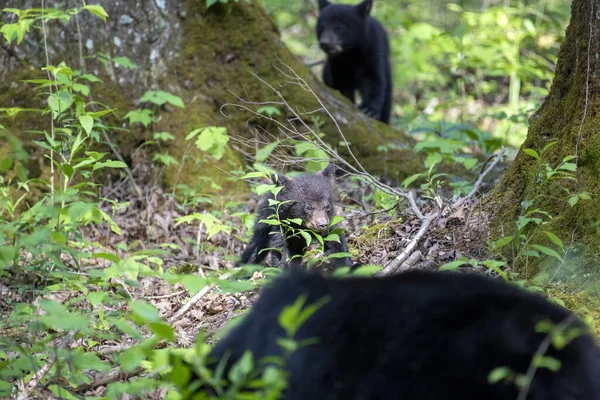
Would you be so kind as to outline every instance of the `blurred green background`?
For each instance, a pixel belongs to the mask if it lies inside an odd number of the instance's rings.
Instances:
[[[372,13],[385,27],[390,37],[393,59],[394,95],[394,125],[419,136],[438,135],[443,137],[474,129],[480,134],[491,135],[509,146],[518,147],[526,137],[528,116],[539,107],[550,87],[556,59],[570,16],[570,1],[564,0],[527,1],[465,0],[456,2],[428,0],[374,0]],[[260,0],[281,31],[283,39],[291,50],[310,64],[325,58],[318,46],[315,31],[317,12],[316,0]],[[320,75],[321,63],[312,67],[314,72]],[[339,1],[348,4],[358,4],[358,1]]]

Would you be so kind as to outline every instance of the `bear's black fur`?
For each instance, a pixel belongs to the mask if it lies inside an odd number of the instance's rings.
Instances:
[[[327,58],[323,72],[323,80],[330,87],[339,91],[355,104],[355,90],[360,92],[362,102],[359,108],[372,117],[386,123],[390,121],[392,101],[392,81],[391,77],[389,41],[385,30],[380,23],[369,15],[373,0],[366,0],[355,6],[340,4],[333,4],[326,0],[319,0],[319,14],[317,24],[317,34],[320,46],[327,54]]]
[[[211,358],[216,360],[227,354],[231,355],[230,362],[238,360],[245,350],[252,350],[256,366],[261,357],[283,354],[276,340],[286,336],[277,319],[282,310],[302,295],[308,295],[305,306],[329,297],[328,302],[305,321],[296,334],[295,340],[318,339],[317,343],[300,347],[284,365],[289,374],[285,398],[289,400],[323,399],[332,400],[372,399],[435,400],[517,400],[519,392],[514,382],[489,383],[488,374],[498,367],[507,367],[519,374],[526,374],[534,356],[548,336],[536,331],[536,323],[543,321],[568,325],[582,331],[560,351],[551,344],[543,354],[560,361],[560,369],[555,371],[542,367],[537,367],[526,399],[531,400],[600,400],[600,352],[595,340],[582,322],[567,310],[523,289],[476,274],[414,271],[383,278],[327,278],[314,273],[298,270],[286,274],[267,287],[244,320],[213,348]]]
[[[335,164],[330,164],[322,171],[315,174],[305,174],[292,178],[282,175],[277,175],[275,180],[284,188],[277,194],[277,200],[281,202],[278,216],[280,220],[300,218],[302,222],[301,227],[317,231],[325,238],[333,227],[328,226],[334,214],[333,200],[334,192],[333,184],[336,168]],[[261,264],[269,253],[272,258],[271,265],[281,267],[288,263],[293,266],[301,265],[301,257],[291,258],[303,255],[306,247],[306,241],[303,236],[290,234],[282,235],[280,225],[269,225],[260,221],[268,218],[275,213],[275,207],[269,205],[269,199],[275,198],[271,192],[262,199],[254,227],[254,233],[240,260],[240,264]],[[348,251],[344,234],[339,234],[339,242],[333,241],[325,241],[325,255]],[[331,258],[328,264],[335,268],[352,265],[348,257]],[[274,248],[282,251],[273,250],[261,250]]]

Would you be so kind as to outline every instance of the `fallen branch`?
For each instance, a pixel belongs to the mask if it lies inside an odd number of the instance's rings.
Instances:
[[[423,217],[421,226],[419,230],[400,254],[386,265],[384,269],[377,273],[376,276],[386,276],[397,272],[402,264],[409,258],[415,249],[418,243],[426,234],[432,221],[440,215],[440,210]]]
[[[109,374],[100,376],[96,378],[91,376],[92,381],[88,384],[83,384],[72,390],[77,393],[83,393],[101,386],[105,386],[111,383],[123,380],[127,380],[133,377],[140,375],[144,370],[143,368],[139,367],[134,370],[134,371],[127,373],[122,372],[119,367],[112,370]]]
[[[176,312],[172,316],[167,319],[171,323],[177,320],[183,315],[194,305],[216,286],[213,284],[207,286],[203,288]],[[226,273],[219,277],[220,280],[224,280],[228,279],[231,275],[230,273]]]

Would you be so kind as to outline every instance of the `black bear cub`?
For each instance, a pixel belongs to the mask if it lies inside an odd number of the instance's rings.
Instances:
[[[389,41],[386,32],[380,23],[369,15],[373,0],[366,0],[355,6],[340,4],[333,4],[326,0],[319,0],[319,14],[317,22],[317,35],[321,49],[328,55],[323,72],[323,80],[330,87],[339,91],[355,104],[355,91],[359,91],[362,101],[359,108],[372,117],[386,123],[390,121],[392,101],[392,81],[391,77]]]
[[[334,191],[333,184],[336,168],[335,164],[329,164],[324,170],[315,174],[304,174],[293,178],[278,174],[273,179],[283,188],[278,194],[276,200],[280,202],[277,215],[280,220],[293,219],[301,219],[301,225],[296,227],[313,230],[326,237],[330,230],[334,228],[329,226],[334,213],[333,201]],[[269,200],[275,197],[270,193],[262,198],[254,228],[254,233],[240,260],[240,264],[258,264],[267,261],[270,266],[283,267],[287,265],[297,266],[301,264],[301,257],[305,252],[306,240],[302,235],[284,230],[282,235],[280,225],[270,225],[261,221],[275,214],[276,207],[270,205]],[[339,242],[333,241],[325,241],[325,255],[348,251],[344,234],[339,234]],[[352,265],[349,257],[331,258],[329,263],[333,268]]]
[[[413,271],[385,278],[333,278],[306,271],[296,270],[277,279],[263,291],[245,319],[214,347],[209,358],[216,362],[224,356],[229,356],[222,376],[227,377],[232,364],[247,350],[251,350],[255,366],[261,366],[259,360],[267,356],[284,356],[279,340],[287,336],[278,319],[283,309],[296,301],[299,296],[306,296],[304,308],[325,299],[325,303],[300,326],[293,339],[304,343],[283,363],[288,375],[284,397],[288,400],[324,399],[331,400],[422,400],[518,400],[600,400],[600,349],[585,325],[569,311],[521,288],[476,274],[441,272]],[[548,332],[553,330],[556,338],[560,336],[565,340],[548,341]],[[492,371],[498,379],[490,383]]]

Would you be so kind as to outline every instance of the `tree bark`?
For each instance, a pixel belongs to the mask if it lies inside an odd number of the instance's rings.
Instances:
[[[596,271],[600,261],[600,178],[600,22],[600,0],[573,0],[572,13],[565,40],[559,53],[554,80],[550,91],[542,106],[529,120],[530,124],[527,138],[513,163],[509,167],[501,181],[485,201],[485,207],[491,214],[491,228],[495,237],[514,235],[516,218],[525,215],[522,201],[533,201],[528,210],[538,209],[548,212],[552,216],[547,225],[539,226],[527,234],[536,236],[533,242],[557,248],[542,231],[550,231],[559,236],[568,248],[572,246],[565,259],[564,270],[569,273],[584,271]],[[576,181],[565,179],[546,181],[546,163],[555,169],[565,157],[571,155],[576,156]],[[592,195],[592,200],[580,200],[572,207],[567,202],[574,194],[586,192]],[[541,162],[526,153],[524,149],[532,149],[541,154]],[[554,140],[558,143],[542,154],[543,148]],[[539,268],[528,269],[529,274],[537,272]],[[544,266],[556,263],[547,259]],[[547,218],[537,212],[538,217]]]
[[[204,1],[159,2],[153,0],[101,2],[110,16],[106,24],[85,11],[65,23],[49,20],[47,27],[49,61],[52,66],[64,61],[73,68],[93,72],[105,82],[91,85],[92,98],[114,108],[119,118],[138,106],[137,101],[146,90],[166,90],[184,99],[185,109],[167,107],[159,113],[160,121],[152,127],[155,132],[168,131],[176,137],[168,150],[172,156],[181,161],[186,145],[184,138],[192,129],[210,126],[225,126],[232,137],[249,138],[254,130],[277,133],[276,124],[253,118],[252,114],[237,107],[220,108],[226,103],[241,103],[235,95],[257,102],[278,100],[276,95],[254,75],[275,86],[294,109],[309,111],[321,108],[314,96],[297,85],[289,83],[276,67],[284,63],[306,81],[337,121],[358,159],[371,173],[385,173],[397,181],[418,171],[421,159],[410,150],[412,141],[406,134],[372,119],[359,112],[342,96],[326,87],[281,42],[277,28],[256,1],[218,4],[206,10]],[[32,30],[20,45],[8,44],[2,39],[0,52],[0,107],[39,107],[46,99],[36,98],[32,86],[18,82],[24,79],[44,78],[45,73],[39,69],[46,64],[41,30]],[[216,180],[220,170],[209,165],[199,166],[186,160],[185,167],[175,166],[167,168],[163,180],[166,186],[176,183],[193,183],[200,174],[214,173]],[[110,139],[116,142],[125,159],[129,162],[138,145],[151,137],[149,131],[135,128],[131,133],[112,133]],[[1,118],[0,122],[22,138],[27,129],[48,129],[48,118],[21,114],[15,121]],[[328,143],[335,147],[342,140],[334,123],[321,111],[317,114],[327,120],[322,130]],[[126,69],[98,59],[99,52],[111,57],[126,56],[140,68]],[[8,0],[5,6],[18,8],[39,7],[38,1]],[[397,148],[384,153],[378,147],[395,142]],[[284,122],[291,114],[280,109],[284,113],[276,119]],[[15,22],[8,14],[3,14],[3,22]],[[67,7],[81,6],[80,2],[68,1]],[[310,114],[303,117],[308,124],[312,124]],[[116,119],[113,123],[123,126],[122,120]],[[231,152],[229,158],[240,158]]]

